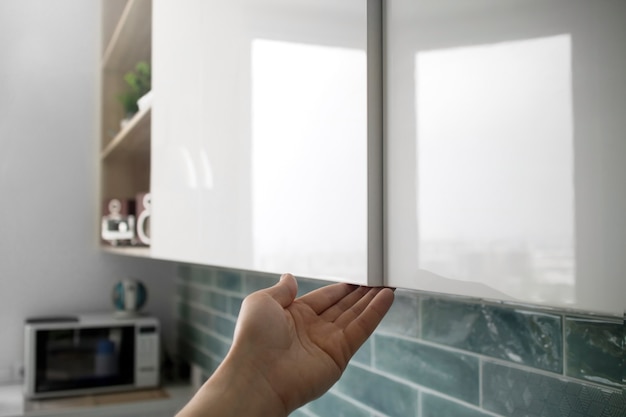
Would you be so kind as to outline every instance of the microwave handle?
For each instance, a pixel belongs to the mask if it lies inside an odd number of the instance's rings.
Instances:
[[[79,318],[76,316],[47,316],[43,317],[31,317],[26,319],[25,321],[27,324],[50,323],[65,323],[78,322]]]

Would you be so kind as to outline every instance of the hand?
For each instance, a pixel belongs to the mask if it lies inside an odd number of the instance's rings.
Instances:
[[[297,291],[296,279],[287,273],[276,286],[257,292],[247,297],[243,303],[233,343],[233,354],[248,358],[258,372],[264,375],[286,410],[290,411],[323,394],[338,380],[353,355],[372,333],[389,308],[393,300],[393,292],[388,289],[357,287],[346,283],[327,286],[310,293],[294,301]]]
[[[339,378],[353,355],[373,332],[391,306],[394,297],[391,289],[360,287],[348,284],[335,284],[324,287],[296,299],[297,285],[295,278],[286,273],[275,286],[250,294],[243,302],[231,349],[223,363],[192,400],[195,406],[185,407],[197,410],[200,416],[202,409],[214,416],[240,415],[255,416],[287,416],[290,412],[325,393]],[[235,403],[223,408],[227,414],[220,414],[213,404],[218,401],[228,403],[228,397],[237,392]]]

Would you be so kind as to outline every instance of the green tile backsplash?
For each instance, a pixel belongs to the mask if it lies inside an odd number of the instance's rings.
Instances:
[[[420,300],[411,293],[405,291],[397,290],[395,296],[394,303],[380,325],[380,329],[389,333],[416,338],[420,336],[421,329],[420,322]]]
[[[567,374],[571,376],[618,387],[623,383],[624,370],[623,366],[624,352],[624,323],[609,323],[591,319],[567,318],[566,323],[566,340],[568,345],[567,360]]]
[[[457,417],[461,416],[468,417],[486,417],[491,415],[484,413],[477,409],[468,408],[460,403],[443,398],[439,396],[426,393],[422,394],[422,407],[421,409],[423,417]]]
[[[324,416],[349,417],[370,417],[370,412],[367,408],[360,407],[352,402],[333,393],[324,395],[323,400],[314,401],[309,405],[308,410],[315,415]]]
[[[394,379],[389,378],[372,370],[359,367],[353,364],[348,366],[339,382],[335,385],[333,389],[385,415],[392,417],[402,417],[416,415],[418,402],[418,390],[414,387],[408,385]]]
[[[295,417],[449,417],[520,416],[530,417],[573,416],[626,417],[624,350],[625,339],[624,323],[592,317],[571,316],[566,313],[467,301],[463,299],[398,290],[394,304],[378,330],[357,353],[339,382],[324,396],[291,414]],[[227,353],[243,298],[251,292],[274,284],[279,276],[181,264],[178,271],[177,308],[180,356],[202,368],[209,376]],[[299,280],[299,295],[328,284],[320,281]]]
[[[558,373],[562,373],[562,326],[560,316],[553,314],[541,314],[510,308],[474,303],[452,301],[438,298],[427,298],[422,301],[423,339],[496,358]]]
[[[417,341],[407,340],[391,336],[378,335],[373,336],[376,348],[375,367],[387,373],[395,375],[421,386],[445,393],[472,404],[479,404],[479,359],[473,356],[445,350],[436,347],[424,345]]]
[[[507,416],[576,417],[580,416],[599,417],[622,417],[626,415],[626,403],[622,392],[604,389],[541,374],[534,373],[497,364],[487,362],[483,369],[483,405],[485,409]]]

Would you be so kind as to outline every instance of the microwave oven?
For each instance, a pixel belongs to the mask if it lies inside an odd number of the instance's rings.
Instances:
[[[25,324],[24,395],[30,399],[45,398],[142,389],[159,386],[160,341],[160,323],[155,317],[141,316],[119,317],[112,314],[28,319]]]

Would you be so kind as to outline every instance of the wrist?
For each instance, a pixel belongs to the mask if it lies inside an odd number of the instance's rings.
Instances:
[[[237,355],[232,351],[216,371],[215,383],[220,385],[224,383],[229,386],[227,395],[231,395],[233,401],[239,402],[240,412],[233,414],[237,416],[287,417],[291,410],[287,410],[286,405],[269,383],[265,370],[259,366],[254,360],[248,360]]]
[[[282,400],[273,390],[262,371],[253,362],[237,357],[231,352],[210,378],[206,381],[186,407],[176,417],[186,417],[205,416],[208,409],[211,415],[222,417],[238,417],[242,416],[253,417],[287,417],[290,411],[286,407]]]

